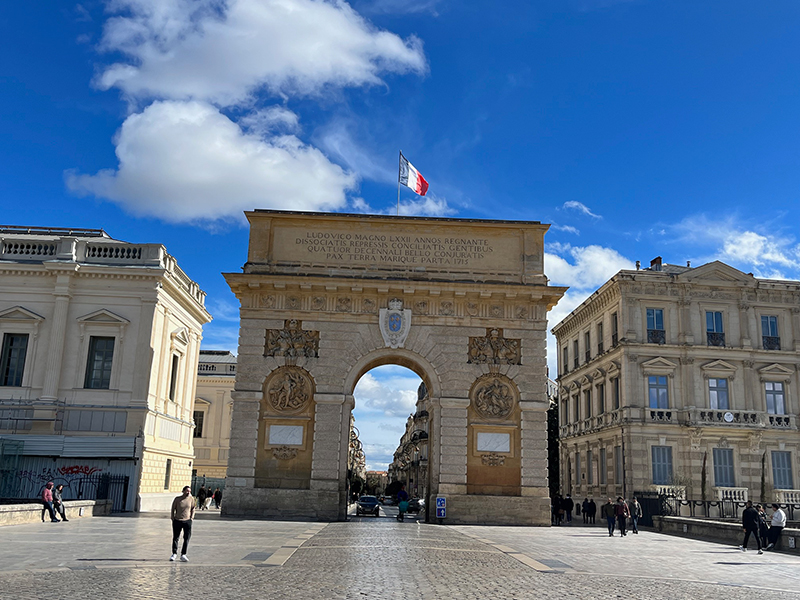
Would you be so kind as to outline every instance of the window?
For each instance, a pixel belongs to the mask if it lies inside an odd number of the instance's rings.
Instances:
[[[709,407],[713,409],[727,410],[730,408],[728,390],[728,380],[719,378],[708,378],[709,398]]]
[[[175,401],[176,397],[176,393],[178,374],[179,359],[177,355],[173,355],[172,358],[170,379],[168,397],[170,401]]]
[[[621,446],[615,446],[613,451],[614,455],[614,483],[618,485],[622,483],[623,473],[622,474],[623,466],[622,450]]]
[[[581,456],[580,452],[576,452],[575,459],[575,485],[580,487],[581,481]]]
[[[3,335],[2,351],[0,354],[0,386],[18,387],[22,386],[22,381],[27,349],[29,334],[19,334],[7,333]]]
[[[579,344],[578,340],[573,340],[573,356],[574,368],[578,368],[579,366]]]
[[[598,414],[603,414],[605,411],[605,385],[600,383],[597,387],[598,407]]]
[[[575,396],[574,396],[573,400],[574,406],[574,412],[573,417],[576,422],[580,420],[580,398],[579,394]]]
[[[716,311],[706,311],[707,346],[725,346],[725,336],[723,327],[722,312]]]
[[[598,339],[597,347],[598,355],[603,354],[604,350],[604,340],[603,323],[597,323],[597,341]]]
[[[569,355],[568,346],[565,346],[562,351],[563,358],[562,363],[562,369],[563,373],[569,373]]]
[[[780,350],[780,339],[778,329],[777,316],[761,316],[762,336],[762,345],[765,350]]]
[[[673,480],[672,473],[672,448],[669,446],[652,446],[651,450],[652,454],[652,472],[654,485],[667,485],[671,484]]]
[[[794,489],[793,480],[793,476],[791,466],[791,454],[787,451],[771,451],[772,458],[773,480],[773,485],[775,489]]]
[[[593,485],[593,454],[591,450],[587,450],[586,467],[586,477],[588,485]]]
[[[584,397],[585,411],[584,418],[587,419],[593,416],[592,408],[592,401],[591,390],[585,390],[584,393]]]
[[[172,463],[172,459],[167,459],[166,464],[165,476],[164,487],[165,490],[169,489],[170,483]]]
[[[619,377],[612,379],[613,385],[613,405],[615,410],[620,408],[620,381]]]
[[[563,414],[562,419],[562,424],[566,424],[570,422],[569,415],[569,403],[566,399],[562,401],[562,406],[563,404],[562,411]]]
[[[587,331],[585,334],[585,362],[589,362],[591,358],[591,341],[590,332]]]
[[[735,477],[733,459],[733,450],[728,448],[713,448],[713,461],[715,486],[720,487],[735,487]]]
[[[111,370],[113,359],[115,338],[111,337],[98,337],[92,336],[90,340],[84,387],[88,389],[110,389]]]
[[[654,308],[646,308],[647,318],[647,342],[650,343],[665,344],[665,335],[663,319],[663,310]]]
[[[786,414],[785,407],[785,396],[784,383],[780,382],[765,382],[765,386],[767,410],[768,414],[777,414],[781,415]]]
[[[617,313],[612,313],[611,318],[612,343],[612,347],[616,346],[618,342],[618,318]]]
[[[599,452],[599,463],[598,467],[599,477],[599,483],[604,486],[607,483],[606,479],[607,475],[606,450],[605,448],[601,448]]]
[[[193,411],[193,418],[195,423],[195,427],[193,435],[194,438],[203,438],[203,428],[205,411]]]
[[[652,409],[665,409],[669,408],[669,403],[667,377],[665,376],[648,376],[649,396],[649,407]]]

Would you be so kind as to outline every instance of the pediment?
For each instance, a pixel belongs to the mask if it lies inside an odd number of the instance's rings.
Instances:
[[[745,273],[720,261],[713,261],[679,275],[677,279],[681,279],[687,281],[711,281],[744,282],[752,283],[755,279],[753,276]]]
[[[736,371],[736,367],[733,365],[723,360],[716,360],[705,364],[700,368],[707,371],[729,371],[733,372]]]
[[[616,361],[612,361],[607,368],[607,374],[612,374],[618,372],[620,369],[620,365]]]
[[[641,366],[646,369],[676,369],[678,365],[675,363],[665,358],[661,357],[657,357],[642,363]]]
[[[175,330],[171,333],[171,339],[175,342],[185,345],[189,344],[189,335],[188,331],[186,327],[182,327]]]
[[[569,389],[572,390],[576,390],[580,388],[580,386],[578,382],[576,381],[574,381],[570,384]]]
[[[103,324],[126,325],[130,323],[130,321],[112,312],[105,309],[101,309],[78,318],[77,320],[82,323]]]
[[[788,376],[793,375],[794,371],[782,365],[775,363],[764,367],[763,367],[758,370],[761,375]]]
[[[591,374],[591,379],[593,380],[597,379],[601,379],[605,376],[605,372],[600,368],[596,368]]]
[[[196,397],[195,404],[195,406],[199,405],[204,406],[210,406],[211,402],[205,399],[200,397]]]
[[[45,318],[31,311],[20,306],[15,306],[10,308],[0,311],[0,319],[22,321],[43,321]]]
[[[579,383],[582,385],[586,385],[590,384],[592,380],[589,376],[585,375],[579,379]]]

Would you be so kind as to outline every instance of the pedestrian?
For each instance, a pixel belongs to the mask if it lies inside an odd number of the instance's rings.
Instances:
[[[746,503],[746,507],[742,514],[742,521],[743,529],[745,533],[742,545],[738,546],[741,551],[746,551],[750,535],[753,534],[756,540],[758,548],[758,554],[763,554],[761,543],[758,530],[759,526],[759,515],[757,510],[753,505],[752,501],[748,500]]]
[[[609,537],[613,537],[615,526],[615,507],[613,503],[611,498],[607,498],[607,503],[602,506],[601,511],[602,516],[606,518],[608,527]]]
[[[583,520],[584,524],[587,524],[588,522],[589,505],[588,498],[584,498],[584,499],[581,506],[582,508]]]
[[[628,505],[622,497],[618,497],[617,502],[614,508],[617,519],[618,527],[621,533],[621,537],[625,537],[627,535],[626,530],[626,521],[630,514]]]
[[[560,503],[559,496],[557,495],[551,499],[551,524],[554,526],[560,525],[559,524],[558,514],[560,509]]]
[[[53,495],[52,490],[54,485],[53,482],[48,482],[42,492],[42,502],[44,507],[43,512],[46,510],[48,511],[52,522],[61,522],[56,516],[53,505]],[[44,522],[44,517],[42,517],[42,521]]]
[[[172,528],[173,532],[171,561],[175,561],[177,556],[178,543],[182,532],[183,534],[183,541],[180,559],[183,562],[188,562],[187,553],[188,546],[192,533],[192,524],[195,511],[195,501],[191,494],[191,487],[185,486],[182,491],[181,495],[176,497],[173,501],[171,509]]]
[[[69,522],[66,516],[65,507],[63,503],[62,493],[63,491],[63,485],[59,484],[60,485],[55,486],[52,491],[54,511],[60,515],[63,522]]]
[[[557,511],[557,525],[561,525],[564,519],[565,511],[564,506],[565,508],[565,503],[564,499],[560,494],[556,494],[555,507]]]
[[[404,520],[404,513],[408,510],[409,500],[409,496],[405,489],[406,485],[401,483],[401,487],[397,494],[398,506],[398,513],[397,520],[402,521]]]
[[[564,500],[564,507],[566,515],[566,519],[569,524],[572,520],[572,513],[574,509],[575,504],[572,499],[570,494],[568,494]]]
[[[643,515],[642,506],[638,501],[636,497],[634,497],[632,502],[629,506],[630,516],[632,524],[634,534],[638,534],[638,521]]]
[[[207,495],[207,491],[204,485],[198,491],[197,501],[199,510],[203,510],[205,502]]]
[[[595,517],[596,519],[597,506],[593,498],[589,498],[589,522],[594,525],[596,522]]]
[[[213,498],[213,494],[210,487],[209,487],[207,491],[207,495],[204,502],[204,510],[208,510],[210,507]]]
[[[214,492],[213,498],[215,503],[216,508],[219,509],[221,504],[222,494],[220,488],[216,488]]]
[[[785,526],[787,518],[785,513],[776,502],[771,505],[773,510],[770,530],[769,528],[769,543],[766,549],[770,550],[776,545]]]
[[[768,537],[769,531],[768,518],[764,507],[760,503],[756,505],[756,509],[759,515],[758,530],[759,537],[761,541],[762,548],[766,548],[768,544]]]

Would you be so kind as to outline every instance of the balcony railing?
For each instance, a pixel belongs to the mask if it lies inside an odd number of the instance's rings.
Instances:
[[[673,411],[669,410],[660,410],[650,409],[650,420],[658,422],[673,422]]]
[[[585,353],[585,362],[588,363],[591,359],[591,354],[590,350],[587,350]]]
[[[764,350],[781,350],[780,337],[774,336],[762,336],[762,345]]]
[[[707,332],[707,346],[725,347],[725,334],[717,332]]]
[[[655,344],[664,344],[666,343],[664,330],[655,330],[647,329],[647,342]]]
[[[603,342],[599,342],[597,347],[598,355],[599,355],[603,354],[604,350],[604,346]]]
[[[673,485],[655,484],[650,487],[654,491],[659,495],[667,496],[680,499],[686,499],[686,486]]]
[[[612,336],[612,347],[616,347],[618,344],[618,335],[617,333],[613,333]]]
[[[694,421],[704,424],[714,424],[735,426],[745,424],[759,424],[758,413],[754,411],[735,411],[710,409],[708,410],[700,410],[696,415]],[[727,419],[726,415],[731,415]]]
[[[795,504],[800,504],[800,490],[783,489],[775,490],[776,501],[780,503]]]
[[[747,502],[749,498],[749,489],[744,487],[715,487],[712,488],[717,499],[721,501]]]
[[[574,359],[573,368],[576,369],[579,367],[579,358],[576,356]]]
[[[768,417],[768,423],[771,427],[780,428],[791,428],[791,420],[789,416],[781,415],[774,415],[770,414]]]

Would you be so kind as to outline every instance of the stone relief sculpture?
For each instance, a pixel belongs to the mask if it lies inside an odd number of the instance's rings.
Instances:
[[[352,303],[352,299],[349,297],[337,297],[336,310],[339,312],[350,312]]]
[[[506,364],[510,365],[521,364],[521,340],[504,338],[502,329],[496,328],[487,328],[487,333],[485,337],[469,337],[468,363],[481,364]]]
[[[290,366],[279,368],[271,378],[267,386],[265,395],[269,406],[277,412],[299,412],[305,408],[313,395],[311,380],[307,373],[302,369]]]
[[[503,455],[491,453],[492,454],[481,454],[481,460],[482,464],[488,466],[504,466],[505,456]]]
[[[516,388],[512,381],[503,375],[489,373],[480,377],[473,386],[471,395],[473,407],[482,418],[501,419],[510,415],[514,408],[517,399]]]
[[[284,356],[289,358],[306,357],[318,357],[319,341],[319,331],[302,330],[302,322],[295,319],[290,319],[285,321],[284,329],[278,329],[267,330],[265,352],[264,356]]]
[[[274,458],[280,460],[291,460],[297,456],[297,449],[287,446],[281,446],[272,449],[273,455]]]
[[[312,310],[323,310],[326,305],[326,298],[323,296],[317,296],[312,298],[311,304]]]
[[[362,302],[362,312],[367,313],[374,313],[376,310],[376,301],[370,298],[365,298]]]
[[[454,307],[453,302],[449,301],[442,301],[440,305],[440,309],[439,314],[443,316],[450,316],[454,314]]]

